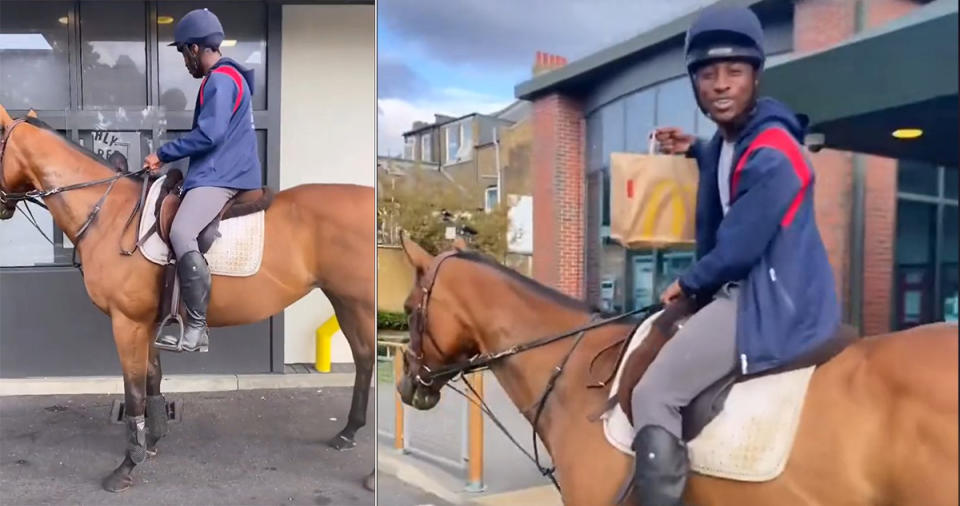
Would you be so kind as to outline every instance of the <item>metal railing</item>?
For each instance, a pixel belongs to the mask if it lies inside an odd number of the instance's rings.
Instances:
[[[443,396],[440,404],[446,404],[424,413],[411,410],[402,403],[399,393],[392,387],[393,431],[386,427],[378,426],[378,435],[393,439],[393,448],[400,453],[413,455],[465,473],[465,491],[480,492],[485,489],[483,472],[484,456],[483,414],[477,404],[459,396]],[[403,373],[403,353],[406,343],[381,340],[377,343],[391,352],[387,358],[392,364],[393,384],[397,384]],[[468,379],[482,400],[484,394],[482,372],[468,375]],[[450,432],[451,427],[457,444],[443,445],[441,436],[444,431]],[[429,427],[428,437],[419,436],[411,428],[410,420],[417,422],[417,427]],[[446,409],[448,417],[434,411],[438,408]],[[453,422],[449,415],[455,413],[460,423]],[[459,454],[452,456],[451,449]]]

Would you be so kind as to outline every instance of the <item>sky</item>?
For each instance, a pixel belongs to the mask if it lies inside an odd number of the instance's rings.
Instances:
[[[473,112],[492,113],[513,102],[515,85],[530,78],[536,50],[565,56],[570,62],[632,37],[711,2],[707,0],[378,0],[378,155],[402,155],[402,133],[411,129],[413,121],[432,121],[435,113],[458,116]]]

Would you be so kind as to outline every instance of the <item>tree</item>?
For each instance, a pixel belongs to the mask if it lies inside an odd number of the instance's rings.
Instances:
[[[507,250],[508,206],[503,204],[487,213],[479,204],[484,201],[484,190],[478,185],[471,187],[463,187],[445,179],[441,176],[414,170],[411,175],[397,177],[381,176],[377,217],[381,243],[398,244],[401,230],[433,255],[450,248],[452,241],[444,238],[447,226],[468,226],[477,232],[470,242],[470,248],[492,255],[498,262],[504,262]],[[443,211],[449,213],[449,218],[445,222]]]

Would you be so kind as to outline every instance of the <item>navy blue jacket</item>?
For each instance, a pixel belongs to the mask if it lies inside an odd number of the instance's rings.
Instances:
[[[737,281],[741,284],[737,324],[737,350],[742,374],[753,374],[786,364],[831,337],[840,325],[840,315],[833,273],[815,221],[813,188],[814,174],[800,147],[803,129],[796,116],[784,105],[772,99],[762,97],[736,142],[731,177],[731,203],[727,216],[723,215],[717,185],[717,166],[722,140],[719,132],[708,142],[696,142],[689,153],[698,161],[700,177],[697,200],[696,221],[697,262],[678,279],[685,294],[709,299],[724,283]],[[760,134],[791,146],[795,159],[791,164],[790,151],[770,146],[752,150],[740,167],[741,157]]]
[[[163,145],[157,153],[160,160],[166,163],[190,156],[190,161],[184,184],[184,191],[201,186],[212,186],[244,190],[262,187],[261,168],[257,149],[251,97],[254,85],[253,70],[247,69],[229,58],[221,58],[204,79],[199,90],[195,108],[192,130],[179,138]]]

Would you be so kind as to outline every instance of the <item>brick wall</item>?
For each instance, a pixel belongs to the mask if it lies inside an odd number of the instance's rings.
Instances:
[[[584,173],[583,150],[584,124],[581,105],[570,98],[557,94],[550,94],[535,101],[533,105],[533,151],[532,155],[534,211],[534,252],[533,275],[535,279],[574,297],[584,298],[583,256],[584,232]]]

